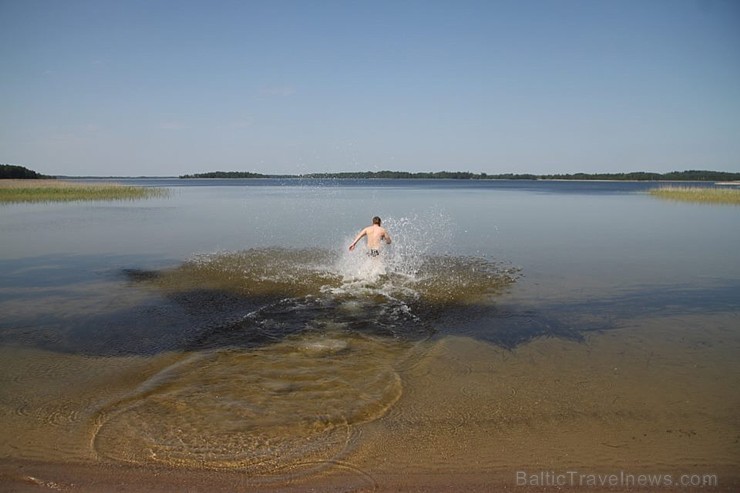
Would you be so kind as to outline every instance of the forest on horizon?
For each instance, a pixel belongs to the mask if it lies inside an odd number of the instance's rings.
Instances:
[[[270,174],[263,174],[251,172],[231,171],[219,171],[193,174],[179,176],[184,179],[199,178],[306,178],[329,179],[458,179],[481,180],[491,179],[502,180],[605,180],[628,181],[735,181],[740,180],[740,173],[703,170],[676,171],[665,173],[641,172],[617,173],[585,173],[563,174],[546,174],[542,175],[509,173],[501,174],[476,173],[459,171],[451,172],[447,171],[435,172],[416,172],[394,171],[377,171],[326,173],[313,173],[300,175]]]
[[[673,171],[666,173],[642,172],[614,173],[587,173],[553,174],[506,173],[500,174],[475,173],[459,171],[417,172],[383,170],[378,171],[324,173],[313,173],[297,175],[285,174],[265,174],[246,171],[219,171],[180,175],[180,179],[209,178],[290,178],[313,179],[450,179],[473,180],[603,180],[626,181],[740,181],[740,173],[704,170]],[[0,164],[0,179],[52,179],[57,177],[42,174],[19,165]]]

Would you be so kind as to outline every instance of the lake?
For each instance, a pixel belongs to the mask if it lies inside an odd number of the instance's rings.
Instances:
[[[130,483],[156,492],[185,487],[350,490],[427,489],[541,487],[548,477],[567,478],[563,486],[595,487],[582,476],[617,473],[625,490],[641,475],[658,475],[674,487],[706,480],[715,491],[737,487],[740,456],[740,207],[662,201],[645,193],[651,183],[611,182],[405,180],[217,180],[125,179],[126,183],[169,188],[170,196],[140,201],[4,205],[0,207],[0,448],[4,477],[21,484],[113,485],[123,472]],[[377,259],[346,248],[376,214],[394,239]],[[164,483],[156,471],[178,470],[181,483]]]

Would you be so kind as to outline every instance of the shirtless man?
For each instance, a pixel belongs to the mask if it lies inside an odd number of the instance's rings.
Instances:
[[[367,237],[368,256],[375,257],[380,256],[380,247],[381,241],[385,241],[386,245],[391,243],[391,238],[387,231],[381,226],[381,219],[376,216],[372,220],[373,224],[363,229],[357,236],[349,247],[350,251],[354,250],[357,243],[363,236]]]

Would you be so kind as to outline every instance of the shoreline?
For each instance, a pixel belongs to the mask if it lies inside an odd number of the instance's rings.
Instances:
[[[206,492],[224,493],[253,491],[276,492],[322,491],[327,493],[352,491],[371,492],[423,491],[428,492],[470,492],[513,491],[525,493],[561,490],[614,493],[643,491],[682,492],[693,491],[732,492],[740,489],[740,475],[735,467],[727,466],[701,469],[702,473],[696,471],[700,468],[667,470],[663,464],[649,465],[638,463],[609,470],[537,465],[461,472],[395,471],[378,474],[360,474],[349,467],[318,476],[267,482],[248,477],[241,471],[220,471],[179,468],[135,466],[124,464],[93,464],[0,459],[0,480],[8,492],[35,492],[41,489],[87,493],[108,491],[145,493]],[[717,484],[700,485],[701,480],[712,484],[715,479]],[[653,481],[653,486],[639,484]],[[655,486],[657,481],[666,481],[659,486]]]
[[[60,176],[54,178],[62,181],[67,180],[78,181],[91,180],[162,180],[195,181],[253,180],[257,181],[268,180],[327,180],[354,181],[358,180],[377,181],[428,181],[451,182],[551,182],[602,183],[676,183],[693,184],[700,183],[709,185],[734,186],[740,186],[740,181],[690,180],[632,180],[610,179],[577,179],[541,178],[527,179],[505,178],[483,178],[479,179],[463,178],[424,178],[402,177],[398,178],[382,177],[326,177],[282,175],[244,178],[236,177],[194,177],[160,176]],[[21,181],[42,181],[40,180],[17,180]]]

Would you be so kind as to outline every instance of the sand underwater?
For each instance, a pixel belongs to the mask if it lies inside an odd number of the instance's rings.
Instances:
[[[6,332],[0,354],[0,458],[2,491],[538,491],[542,490],[627,491],[736,491],[740,486],[740,379],[738,313],[732,310],[713,313],[640,313],[609,328],[586,321],[564,326],[537,319],[536,314],[509,312],[493,299],[516,283],[518,273],[494,263],[462,257],[427,258],[411,267],[366,272],[357,277],[357,265],[348,266],[327,251],[318,256],[295,250],[268,249],[199,257],[165,270],[126,270],[112,289],[135,293],[108,315],[90,317],[86,323],[108,327],[104,337],[91,341],[53,327],[30,334],[24,328]],[[446,326],[484,323],[498,326],[488,338],[444,330]],[[167,334],[153,331],[151,326],[168,327]]]

